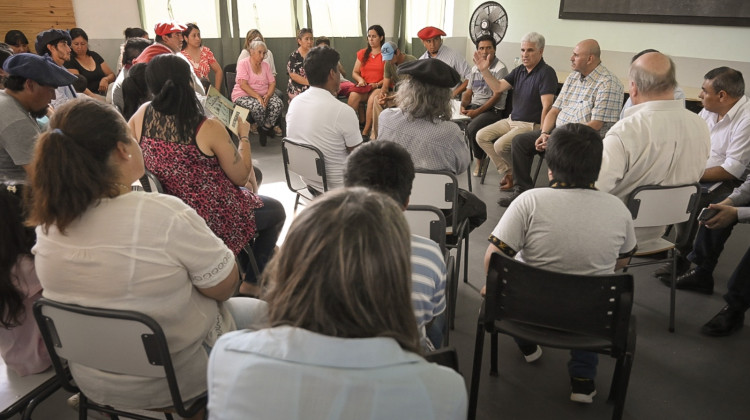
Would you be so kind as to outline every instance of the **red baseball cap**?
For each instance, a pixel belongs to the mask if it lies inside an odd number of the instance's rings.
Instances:
[[[154,28],[155,34],[160,36],[164,36],[172,33],[179,32],[184,32],[187,28],[186,26],[174,21],[163,21],[156,23]]]
[[[427,26],[419,31],[417,35],[422,40],[428,40],[434,38],[438,36],[447,36],[445,32],[438,28],[431,26]]]

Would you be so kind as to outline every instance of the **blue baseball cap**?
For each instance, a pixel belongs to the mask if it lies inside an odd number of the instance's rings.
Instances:
[[[381,47],[381,51],[382,59],[383,61],[387,61],[393,59],[395,53],[398,49],[397,45],[391,41],[384,43]]]

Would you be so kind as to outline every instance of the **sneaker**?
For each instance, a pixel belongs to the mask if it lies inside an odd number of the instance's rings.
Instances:
[[[570,397],[571,401],[582,403],[593,403],[593,398],[597,393],[593,379],[581,378],[571,378],[571,385],[572,391]]]
[[[686,273],[690,269],[691,263],[687,258],[679,255],[678,254],[676,262],[676,276],[678,277]],[[672,271],[672,266],[671,262],[662,265],[656,270],[654,271],[653,276],[659,278],[665,277],[670,278]]]
[[[516,187],[517,188],[514,188],[512,192],[504,197],[502,197],[498,200],[498,204],[502,207],[507,207],[519,196],[520,196],[523,191]]]
[[[744,323],[744,310],[731,308],[728,304],[721,311],[702,327],[701,333],[705,335],[718,337],[719,336],[728,336],[743,327]]]
[[[524,356],[526,363],[532,363],[536,361],[541,358],[543,352],[539,345],[532,344],[527,346],[519,346],[520,349]]]
[[[683,290],[693,291],[704,294],[713,294],[714,282],[712,275],[704,273],[695,268],[676,278],[676,289]],[[669,285],[669,278],[661,278],[662,282]]]
[[[80,393],[76,393],[67,399],[67,405],[77,411],[78,411],[80,403]]]

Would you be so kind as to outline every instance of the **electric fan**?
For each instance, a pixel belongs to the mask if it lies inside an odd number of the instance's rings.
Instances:
[[[490,1],[481,4],[473,13],[469,23],[469,29],[471,40],[475,43],[478,37],[485,35],[492,35],[498,45],[506,34],[508,23],[508,17],[504,8],[497,2]]]

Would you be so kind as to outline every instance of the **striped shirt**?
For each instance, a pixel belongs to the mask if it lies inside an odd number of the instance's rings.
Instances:
[[[432,240],[416,235],[411,235],[411,245],[412,253],[411,257],[412,271],[412,300],[417,321],[420,330],[435,317],[443,312],[446,307],[445,295],[446,279],[446,268],[444,258],[438,245]]]
[[[619,79],[600,63],[589,75],[583,76],[577,71],[572,72],[566,80],[560,92],[552,107],[560,109],[556,122],[558,127],[568,123],[586,123],[592,120],[602,121],[604,123],[599,133],[603,137],[614,123],[618,121],[620,112],[623,102],[623,87]]]

